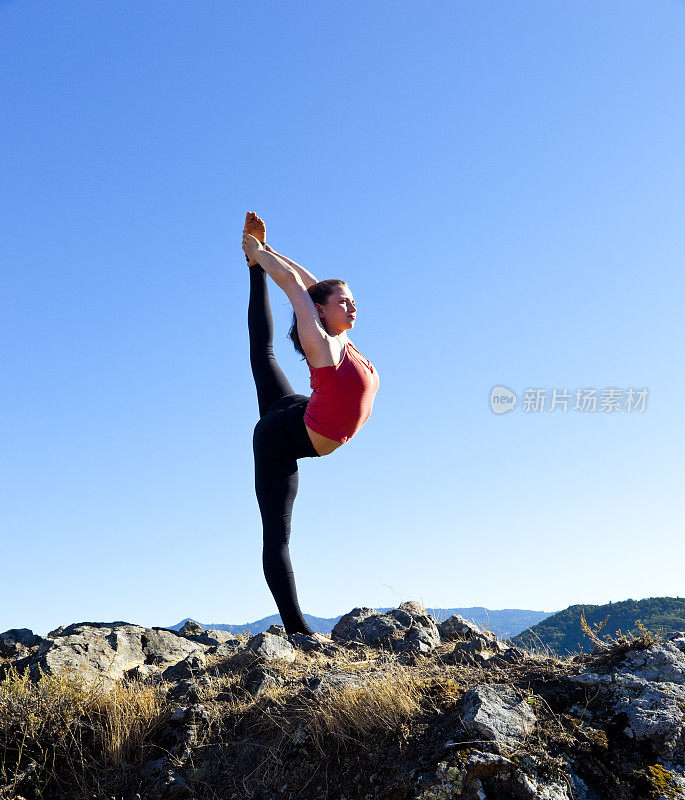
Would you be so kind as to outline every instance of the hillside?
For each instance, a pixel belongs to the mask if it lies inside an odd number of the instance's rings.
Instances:
[[[529,648],[546,647],[559,656],[565,656],[571,653],[586,652],[592,649],[588,639],[581,629],[581,614],[584,610],[587,622],[592,629],[609,617],[606,626],[602,628],[602,635],[608,634],[614,637],[619,631],[625,634],[639,634],[638,619],[650,632],[663,634],[685,629],[685,599],[678,597],[653,597],[637,601],[632,599],[601,605],[573,605],[542,620],[512,639],[513,643]]]
[[[281,626],[252,636],[205,630],[190,622],[179,632],[116,621],[71,623],[42,637],[25,628],[0,632],[0,800],[384,800],[663,800],[685,797],[685,631],[660,639],[650,634],[609,643],[595,637],[595,653],[562,659],[512,646],[456,615],[439,623],[418,603],[406,602],[384,614],[359,607],[342,616],[329,639],[286,633]]]

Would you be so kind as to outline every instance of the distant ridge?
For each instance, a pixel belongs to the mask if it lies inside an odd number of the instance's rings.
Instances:
[[[512,637],[544,620],[556,612],[514,609],[490,610],[484,607],[452,608],[425,608],[440,623],[455,613],[491,631],[503,640]],[[213,629],[226,631],[234,634],[249,631],[251,635],[265,631],[272,625],[283,625],[279,614],[274,614],[255,621],[242,624],[206,623],[190,618],[186,618],[168,628],[172,630],[178,630],[189,620],[199,623],[205,630]],[[329,634],[342,615],[331,618],[321,618],[304,613],[304,618],[314,631]],[[376,610],[382,612],[388,611],[395,607],[377,607]]]
[[[582,630],[580,622],[581,612],[585,612],[586,621],[594,631],[596,624],[603,622],[608,614],[609,620],[599,634],[601,639],[606,634],[614,636],[618,633],[638,635],[637,620],[653,633],[668,633],[685,629],[685,599],[678,597],[653,597],[637,601],[632,599],[601,605],[573,605],[548,617],[513,638],[513,642],[529,649],[538,649],[542,646],[549,648],[558,655],[564,657],[571,653],[592,652],[593,645]]]

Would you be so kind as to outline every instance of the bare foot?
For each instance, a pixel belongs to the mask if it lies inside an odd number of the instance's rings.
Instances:
[[[265,222],[253,212],[247,212],[244,227],[244,231],[258,239],[260,242],[264,243],[266,238]],[[258,263],[256,260],[250,261],[248,259],[248,266],[252,266]]]

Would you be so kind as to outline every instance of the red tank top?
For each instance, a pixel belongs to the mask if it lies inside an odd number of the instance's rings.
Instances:
[[[304,423],[316,433],[344,444],[363,426],[370,416],[375,395],[379,386],[378,374],[371,364],[348,340],[345,345],[342,359],[338,365],[313,368],[307,360],[310,369],[312,394],[304,414]]]

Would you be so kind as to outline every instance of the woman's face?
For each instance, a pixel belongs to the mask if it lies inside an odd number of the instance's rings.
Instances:
[[[353,327],[356,314],[356,306],[352,294],[347,286],[337,286],[329,296],[325,305],[316,304],[321,319],[327,332],[333,336],[337,335]]]

